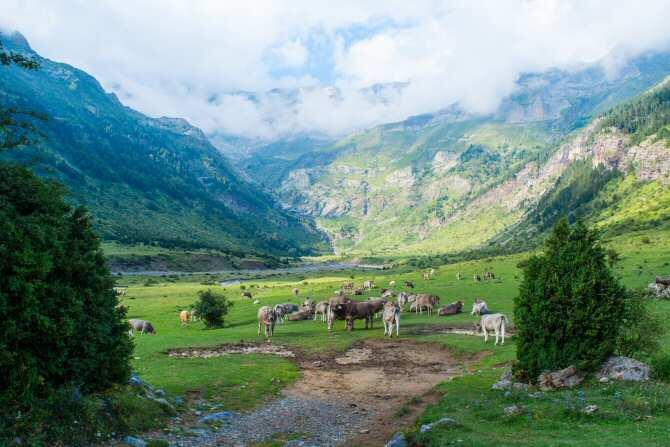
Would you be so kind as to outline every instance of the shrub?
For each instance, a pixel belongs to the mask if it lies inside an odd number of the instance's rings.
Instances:
[[[46,403],[60,401],[74,389],[78,396],[105,390],[115,383],[125,382],[129,378],[132,347],[125,321],[125,309],[117,306],[117,297],[113,290],[114,281],[107,267],[89,218],[82,208],[74,209],[64,202],[62,190],[54,184],[46,183],[24,168],[0,163],[0,322],[0,419],[16,426],[3,428],[20,432],[49,419],[56,419],[65,431],[76,414]]]
[[[649,357],[659,350],[660,346],[659,339],[666,330],[660,318],[654,314],[650,313],[647,308],[645,298],[645,291],[636,291],[627,293],[624,300],[624,308],[618,335],[617,336],[616,350],[617,354],[631,357],[635,357],[644,359]]]
[[[224,324],[224,317],[228,312],[233,303],[226,298],[225,296],[211,291],[211,288],[210,290],[198,292],[199,297],[198,301],[194,304],[194,309],[197,315],[204,321],[206,326],[210,328],[215,327],[222,327]]]
[[[597,368],[605,359],[615,351],[619,326],[624,309],[624,289],[613,276],[608,265],[605,252],[600,244],[597,232],[589,229],[580,221],[571,227],[565,219],[561,219],[546,242],[544,254],[529,259],[515,304],[515,324],[517,328],[517,361],[514,372],[520,379],[535,380],[542,371],[563,368],[573,364],[582,369],[589,370]]]
[[[670,380],[670,355],[664,354],[659,354],[651,358],[650,364],[652,372],[653,377],[658,380],[666,381]]]

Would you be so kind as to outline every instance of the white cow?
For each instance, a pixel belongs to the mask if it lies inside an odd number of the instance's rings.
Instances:
[[[493,330],[495,334],[495,345],[499,344],[499,337],[501,337],[501,345],[505,344],[504,343],[505,337],[505,332],[507,323],[507,319],[504,314],[497,313],[495,314],[490,314],[482,316],[480,324],[485,340],[485,344],[488,340],[488,331]]]
[[[393,327],[395,324],[396,332],[396,336],[399,336],[400,314],[400,306],[397,304],[392,302],[388,302],[384,305],[382,315],[384,327],[384,335],[392,337]]]
[[[486,302],[479,298],[477,298],[473,304],[471,315],[484,315],[489,313],[489,310],[487,306]]]

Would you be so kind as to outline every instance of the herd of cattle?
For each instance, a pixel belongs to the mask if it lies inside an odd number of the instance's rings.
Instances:
[[[353,282],[346,282],[341,289],[334,292],[334,296],[325,301],[315,302],[308,298],[300,305],[289,303],[282,303],[275,306],[263,306],[258,311],[258,336],[264,330],[265,337],[270,337],[274,335],[275,324],[284,324],[286,320],[292,321],[307,320],[320,320],[327,323],[328,330],[332,331],[335,320],[343,320],[348,331],[353,330],[355,320],[364,320],[366,329],[373,328],[375,318],[381,318],[384,328],[384,335],[392,336],[394,327],[398,337],[400,328],[400,315],[405,309],[422,315],[425,310],[429,316],[435,313],[440,316],[454,315],[463,312],[464,301],[456,301],[440,307],[440,296],[425,293],[411,294],[404,292],[396,293],[390,289],[382,288],[380,297],[372,297],[362,301],[352,300],[351,295],[362,295],[367,290],[373,290],[375,286],[373,281],[364,281],[361,288],[356,288]],[[488,331],[495,333],[495,344],[504,344],[505,332],[509,320],[501,313],[490,314],[486,301],[476,298],[473,304],[471,315],[476,315],[481,317],[478,327],[488,342]],[[404,287],[414,289],[414,282],[404,280]],[[485,279],[495,278],[491,271],[484,274]],[[424,272],[423,277],[427,280],[432,273]],[[389,281],[389,287],[396,286],[396,281]],[[296,288],[292,292],[297,296],[300,291]]]
[[[390,289],[382,288],[380,297],[359,301],[352,299],[350,295],[363,295],[366,290],[371,291],[376,288],[372,280],[363,281],[362,287],[356,288],[353,282],[344,283],[340,290],[336,290],[330,299],[316,302],[308,298],[300,305],[286,302],[275,306],[263,306],[257,311],[259,337],[263,329],[266,337],[274,336],[275,324],[284,324],[286,320],[292,321],[309,320],[319,320],[326,323],[329,331],[333,330],[334,322],[338,320],[344,321],[346,329],[350,331],[354,329],[354,321],[365,320],[365,329],[373,328],[375,318],[381,318],[384,328],[384,335],[392,337],[395,328],[395,335],[399,337],[401,313],[406,310],[420,314],[426,311],[429,316],[435,313],[440,316],[454,315],[463,312],[464,301],[456,301],[440,307],[440,296],[425,293],[411,294],[404,292],[395,292]],[[476,297],[470,314],[482,317],[478,325],[487,343],[489,330],[495,334],[495,344],[504,344],[505,334],[508,321],[504,314],[490,313],[486,301]],[[133,332],[156,334],[153,326],[149,321],[133,319],[129,321],[132,335]],[[197,317],[193,312],[182,310],[179,315],[182,326]],[[423,273],[422,277],[429,280],[434,274],[434,269]],[[406,280],[404,284],[405,288],[415,289],[414,282]],[[493,272],[484,272],[484,279],[495,279]],[[253,299],[251,292],[243,292],[243,297]],[[301,291],[295,287],[292,292],[297,297]],[[396,280],[391,280],[388,287],[396,287]],[[481,281],[480,275],[474,275],[474,281]],[[456,279],[462,279],[459,272]]]

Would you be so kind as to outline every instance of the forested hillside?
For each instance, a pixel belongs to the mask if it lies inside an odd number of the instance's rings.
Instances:
[[[18,123],[10,127],[4,138],[19,140],[22,144],[16,149],[3,153],[3,158],[18,161],[31,167],[42,176],[55,179],[66,185],[73,202],[87,206],[95,218],[97,228],[105,239],[129,243],[156,243],[164,246],[213,248],[240,255],[254,252],[275,255],[296,255],[321,252],[328,249],[327,244],[308,218],[302,218],[281,209],[272,198],[239,176],[224,157],[212,146],[202,132],[183,120],[166,118],[152,119],[124,106],[113,94],[106,93],[96,80],[81,70],[42,58],[34,52],[20,34],[0,36],[8,50],[34,57],[40,64],[40,70],[27,71],[12,67],[0,67],[0,108],[15,111]]]

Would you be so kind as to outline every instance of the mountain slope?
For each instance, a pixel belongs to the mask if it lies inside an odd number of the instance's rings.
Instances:
[[[104,238],[126,242],[155,242],[167,246],[206,247],[241,253],[254,252],[276,255],[294,255],[319,252],[328,249],[324,239],[308,219],[300,218],[279,208],[271,197],[238,176],[228,162],[208,141],[200,130],[179,119],[152,119],[122,105],[114,95],[107,94],[95,79],[80,70],[42,58],[33,51],[21,35],[0,36],[8,49],[36,58],[40,64],[40,70],[29,71],[8,67],[0,67],[0,107],[32,112],[23,116],[23,122],[33,128],[27,145],[2,155],[32,166],[39,174],[62,181],[69,188],[73,201],[90,209]],[[17,127],[14,132],[24,131]]]
[[[340,251],[355,254],[450,252],[466,250],[484,244],[521,220],[527,211],[559,178],[565,167],[554,159],[554,155],[579,138],[580,129],[605,110],[645,91],[670,73],[670,53],[644,54],[629,62],[614,76],[608,76],[598,65],[569,72],[555,70],[545,73],[524,75],[520,80],[517,91],[504,101],[496,113],[488,116],[473,116],[453,106],[439,113],[414,117],[399,123],[388,124],[348,136],[331,145],[304,152],[296,159],[276,165],[283,176],[268,185],[264,169],[273,167],[273,158],[258,151],[239,163],[252,178],[264,177],[264,183],[277,193],[286,207],[314,217],[331,236]]]

